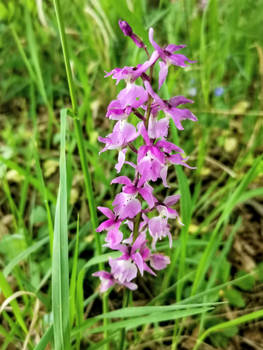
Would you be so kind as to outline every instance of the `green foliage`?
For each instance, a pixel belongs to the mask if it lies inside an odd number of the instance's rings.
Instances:
[[[244,291],[251,291],[253,288],[255,284],[255,277],[252,275],[247,275],[248,274],[244,271],[241,270],[237,272],[236,277],[241,277],[246,275],[247,276],[246,278],[241,281],[237,282],[236,283],[235,285]]]
[[[235,306],[241,308],[243,308],[246,304],[244,299],[243,298],[241,293],[237,290],[233,288],[231,288],[225,291],[225,296],[228,301],[230,305]]]

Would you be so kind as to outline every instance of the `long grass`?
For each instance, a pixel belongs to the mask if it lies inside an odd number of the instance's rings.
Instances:
[[[66,350],[70,349],[70,318],[69,295],[69,277],[68,254],[68,225],[67,202],[67,181],[66,158],[66,126],[67,110],[63,109],[61,112],[61,127],[60,150],[60,178],[58,194],[56,207],[54,227],[54,235],[52,261],[52,304],[53,326],[54,350],[60,350],[64,349]]]

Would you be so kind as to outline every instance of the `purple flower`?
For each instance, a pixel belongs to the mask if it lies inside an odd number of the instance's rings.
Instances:
[[[194,102],[182,96],[176,96],[164,101],[153,89],[152,84],[155,63],[159,60],[160,69],[159,74],[159,89],[165,81],[170,64],[183,67],[192,62],[186,57],[175,52],[186,46],[168,45],[162,49],[154,40],[152,27],[149,32],[149,39],[155,50],[150,54],[142,41],[133,31],[127,22],[119,21],[120,27],[124,34],[132,39],[138,47],[143,47],[147,55],[147,60],[133,67],[116,68],[107,73],[105,77],[112,76],[117,85],[123,79],[126,83],[126,87],[120,91],[116,99],[110,102],[107,109],[106,117],[117,121],[111,133],[105,137],[98,139],[106,145],[101,152],[113,149],[118,149],[118,160],[115,168],[119,174],[124,164],[131,165],[130,171],[134,174],[133,180],[126,176],[118,176],[110,183],[123,185],[121,192],[116,194],[112,204],[113,210],[103,207],[97,208],[108,218],[97,227],[97,232],[106,231],[105,246],[122,253],[119,258],[109,260],[111,272],[99,271],[92,275],[99,277],[101,281],[101,292],[105,291],[116,284],[133,290],[138,287],[134,282],[138,275],[138,270],[143,277],[145,271],[155,276],[155,271],[164,269],[170,262],[169,257],[162,254],[152,252],[156,247],[157,241],[167,237],[171,248],[172,242],[169,220],[176,219],[181,223],[178,213],[174,207],[181,196],[175,195],[166,197],[163,202],[155,197],[153,188],[150,183],[161,179],[164,187],[168,187],[167,178],[168,167],[172,164],[179,165],[191,168],[186,162],[188,158],[183,157],[184,152],[180,147],[168,141],[170,117],[172,118],[177,128],[183,130],[181,122],[186,119],[197,121],[196,117],[187,109],[178,108],[178,106]],[[132,113],[142,121],[135,126],[127,121]],[[131,158],[126,159],[126,153],[130,150],[138,156],[136,164]],[[120,229],[122,223],[128,226],[122,233]],[[143,86],[136,84],[138,78],[142,78]],[[155,211],[159,212],[154,217],[150,213]],[[160,111],[164,112],[165,116],[160,118]],[[149,232],[150,242],[145,238]]]
[[[111,210],[106,207],[98,207],[98,208],[108,219],[101,223],[97,229],[95,230],[98,232],[105,230],[107,231],[107,235],[105,240],[106,242],[105,246],[112,248],[110,249],[115,249],[115,247],[119,245],[123,238],[123,235],[119,228],[122,222],[121,220],[117,218]]]
[[[128,107],[135,108],[135,109],[139,107],[144,104],[147,100],[148,99],[148,95],[144,88],[141,86],[137,85],[133,83],[128,83],[126,87],[122,90],[120,92],[117,97],[120,104],[122,108]]]
[[[139,135],[135,127],[124,120],[119,120],[115,125],[112,133],[108,135],[104,138],[99,136],[98,140],[106,145],[100,152],[104,152],[108,150],[119,149],[118,162],[115,167],[118,173],[119,173],[125,161],[125,157],[127,149],[125,148],[128,144],[136,139]]]
[[[156,270],[160,270],[165,269],[168,264],[170,264],[170,258],[161,254],[152,254],[150,257],[150,265]]]
[[[105,207],[100,207],[99,205],[98,210],[99,210],[109,219],[107,220],[106,220],[100,224],[98,228],[95,230],[98,232],[100,232],[104,230],[109,230],[116,229],[118,230],[120,226],[122,221],[116,217],[112,211],[109,208]]]
[[[170,226],[169,226],[167,218],[160,215],[159,216],[151,218],[149,221],[148,226],[149,228],[149,232],[153,239],[152,242],[152,249],[155,250],[156,248],[156,242],[164,237],[168,236],[170,248],[172,247],[172,237],[170,231]]]
[[[186,109],[180,109],[176,107],[180,105],[180,104],[193,103],[193,101],[186,98],[182,96],[176,96],[167,101],[161,99],[153,90],[150,83],[146,80],[144,82],[145,87],[147,91],[152,97],[156,103],[159,107],[159,109],[164,111],[166,115],[169,115],[173,120],[176,126],[179,130],[183,130],[184,129],[181,123],[182,120],[189,119],[193,121],[197,121],[196,117],[190,110]]]
[[[118,281],[123,284],[124,283],[129,282],[135,278],[136,278],[137,274],[137,269],[134,263],[130,260],[126,260],[118,258],[116,259],[109,258],[109,263],[111,268],[111,272],[114,278]]]
[[[132,107],[128,106],[123,108],[121,105],[119,100],[112,100],[108,106],[106,116],[107,117],[110,119],[115,120],[123,120],[128,118],[132,111]]]
[[[104,138],[99,136],[98,140],[106,145],[102,151],[100,152],[102,152],[113,149],[117,149],[122,148],[128,145],[128,143],[134,141],[139,135],[139,134],[134,126],[124,120],[119,120],[115,125],[112,133],[108,135]]]
[[[100,288],[100,292],[102,293],[107,291],[110,287],[116,284],[127,287],[128,288],[132,290],[136,290],[137,289],[137,285],[135,283],[124,281],[125,282],[120,282],[119,280],[114,278],[113,274],[110,273],[105,271],[99,271],[94,273],[93,272],[92,276],[97,277],[99,277],[101,282]]]
[[[160,89],[164,82],[167,76],[168,70],[169,65],[171,64],[177,66],[183,67],[187,67],[187,64],[184,62],[192,63],[196,62],[190,60],[185,56],[181,54],[173,54],[173,52],[177,51],[183,48],[185,48],[185,45],[176,45],[172,44],[168,45],[164,48],[162,48],[154,41],[153,36],[154,31],[152,27],[149,30],[149,40],[154,48],[158,53],[162,61],[159,62],[160,67],[159,78],[159,89]]]
[[[217,97],[219,97],[223,95],[224,93],[224,88],[222,87],[217,87],[214,91],[214,95]]]
[[[111,181],[114,183],[118,183],[124,185],[122,193],[117,194],[113,203],[114,209],[115,214],[121,219],[129,218],[131,219],[135,217],[141,210],[141,205],[140,201],[136,198],[138,193],[146,200],[150,208],[152,208],[157,200],[152,193],[152,187],[148,184],[144,182],[143,186],[134,185],[128,177],[124,176],[120,176]]]
[[[123,255],[119,258],[117,259],[122,260],[132,260],[139,270],[142,276],[145,270],[153,275],[155,275],[155,274],[146,263],[147,260],[149,260],[151,253],[149,248],[147,247],[146,242],[146,235],[143,231],[143,233],[139,234],[135,241],[132,245],[128,245],[128,246],[121,245],[119,249],[123,252]]]
[[[141,210],[141,205],[140,201],[136,198],[136,194],[129,194],[122,192],[118,194],[117,194],[113,202],[114,210],[115,214],[119,216],[120,219],[130,218],[131,219],[135,217]]]
[[[146,182],[141,185],[137,184],[137,185],[133,184],[131,180],[127,177],[125,176],[121,176],[112,180],[111,184],[116,184],[116,183],[124,185],[123,189],[123,193],[129,194],[132,195],[136,195],[139,193],[142,197],[148,204],[150,209],[151,208],[152,208],[157,200],[153,195],[153,188],[147,183]]]
[[[148,134],[150,138],[154,139],[163,137],[167,137],[168,133],[169,123],[169,118],[167,117],[157,120],[157,118],[151,115],[150,115],[148,127]]]
[[[124,35],[130,37],[139,48],[141,48],[145,47],[145,45],[141,39],[135,34],[129,24],[125,21],[119,20],[119,24],[120,28],[122,31]]]

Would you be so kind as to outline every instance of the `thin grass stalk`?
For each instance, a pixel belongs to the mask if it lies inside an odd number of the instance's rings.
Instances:
[[[127,308],[129,304],[130,296],[130,291],[129,289],[125,289],[124,291],[123,300],[123,308]],[[125,328],[122,328],[121,332],[120,345],[120,350],[125,350],[125,336],[126,332]]]
[[[64,58],[64,62],[67,76],[68,84],[72,106],[73,118],[74,122],[75,134],[79,152],[81,164],[84,175],[85,188],[89,206],[92,228],[95,238],[96,248],[96,252],[99,256],[102,252],[101,248],[100,237],[96,230],[98,223],[95,200],[93,192],[91,176],[89,172],[87,159],[85,151],[84,140],[80,122],[78,118],[78,111],[77,96],[70,65],[69,54],[65,31],[60,1],[58,0],[53,0],[55,10],[56,14],[60,38]],[[107,294],[103,294],[103,313],[106,313],[108,310],[108,298]],[[99,263],[99,269],[102,270],[103,268],[103,263]],[[104,337],[107,338],[108,334],[107,329],[104,332]],[[105,327],[108,323],[108,320],[104,318],[104,323]],[[109,347],[108,343],[105,348],[108,349]]]

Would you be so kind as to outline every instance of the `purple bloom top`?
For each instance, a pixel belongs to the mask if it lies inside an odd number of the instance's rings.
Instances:
[[[159,60],[159,90],[166,79],[169,65],[184,67],[193,62],[183,55],[177,53],[185,45],[176,45],[170,44],[162,48],[153,40],[153,28],[149,29],[149,40],[155,50],[150,54],[142,40],[135,34],[127,22],[120,20],[119,25],[124,35],[130,37],[137,46],[144,49],[148,59],[134,67],[115,68],[104,76],[115,79],[117,84],[122,80],[127,84],[118,94],[115,100],[110,102],[107,109],[106,117],[116,122],[113,131],[104,137],[99,137],[99,141],[105,145],[101,152],[112,150],[117,150],[118,156],[115,168],[118,174],[126,164],[132,168],[133,178],[122,175],[114,178],[111,183],[120,189],[113,200],[112,205],[112,210],[106,207],[97,207],[108,218],[97,227],[97,232],[106,232],[105,242],[104,246],[112,250],[120,251],[121,256],[115,259],[109,258],[110,271],[98,271],[92,275],[100,278],[101,284],[100,291],[104,292],[115,285],[122,286],[131,290],[137,289],[136,279],[139,273],[142,277],[146,272],[155,277],[157,271],[164,269],[170,262],[169,257],[155,252],[158,247],[158,241],[166,238],[171,248],[173,242],[171,221],[176,219],[183,226],[178,213],[175,207],[181,195],[169,195],[163,200],[154,194],[154,184],[158,181],[162,183],[164,187],[169,188],[168,180],[169,168],[175,164],[191,168],[187,163],[188,157],[183,158],[184,150],[168,140],[170,119],[172,119],[178,130],[183,130],[182,120],[197,120],[190,110],[178,107],[185,104],[194,102],[182,96],[174,96],[166,101],[158,95],[153,86],[153,67]],[[134,122],[136,116],[140,121]]]

